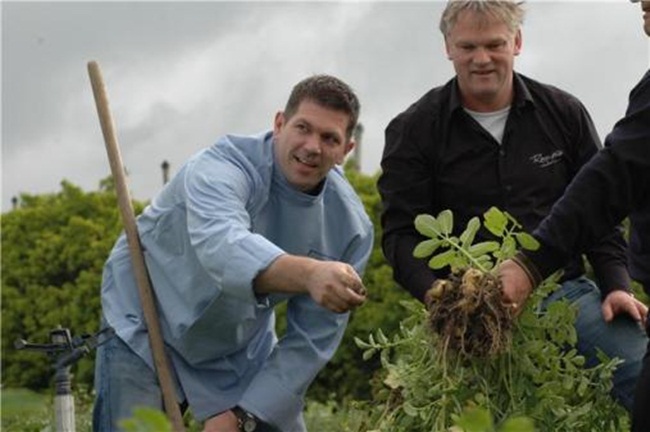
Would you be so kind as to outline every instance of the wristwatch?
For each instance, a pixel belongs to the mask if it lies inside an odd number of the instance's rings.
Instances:
[[[238,425],[239,431],[244,432],[255,432],[258,428],[260,422],[257,417],[253,414],[245,410],[238,406],[237,406],[232,409],[238,420]]]

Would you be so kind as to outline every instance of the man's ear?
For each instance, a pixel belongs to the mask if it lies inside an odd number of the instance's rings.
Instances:
[[[277,136],[281,130],[284,124],[285,119],[283,111],[278,111],[275,116],[274,121],[274,126],[273,128],[274,136]]]
[[[452,60],[452,56],[448,39],[445,36],[444,42],[446,55],[448,59],[448,60]]]
[[[347,155],[353,150],[356,145],[356,142],[354,138],[351,138],[345,145],[344,151],[342,155],[341,155],[337,158],[341,160],[336,160],[336,164],[340,165],[344,162]]]
[[[516,56],[520,54],[522,48],[523,42],[523,38],[522,33],[520,28],[515,35],[514,48],[514,55]]]

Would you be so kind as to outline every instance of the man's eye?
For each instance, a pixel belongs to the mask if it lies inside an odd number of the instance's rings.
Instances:
[[[323,135],[322,138],[323,141],[328,145],[332,146],[338,144],[339,141],[336,136],[332,135]]]

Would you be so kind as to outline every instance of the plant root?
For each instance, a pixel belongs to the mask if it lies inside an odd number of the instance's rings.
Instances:
[[[511,310],[503,303],[500,282],[494,275],[472,268],[459,270],[451,274],[449,278],[436,280],[425,296],[425,303],[429,313],[428,322],[430,330],[440,337],[439,342],[444,349],[464,356],[481,357],[489,357],[499,354],[510,346],[514,316]]]

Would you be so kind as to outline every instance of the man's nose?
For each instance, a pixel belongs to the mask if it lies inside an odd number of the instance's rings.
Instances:
[[[490,62],[491,58],[489,54],[485,48],[480,47],[475,50],[473,59],[474,63],[481,64],[485,64]]]
[[[316,154],[320,154],[321,150],[321,140],[318,134],[311,134],[306,140],[305,144],[305,148],[310,152],[308,153]]]

